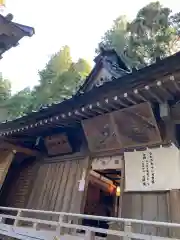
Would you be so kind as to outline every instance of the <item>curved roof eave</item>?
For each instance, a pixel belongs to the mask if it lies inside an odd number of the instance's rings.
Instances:
[[[24,37],[26,36],[31,37],[35,32],[34,28],[29,26],[23,25],[12,21],[8,18],[8,14],[6,17],[0,14],[0,55],[1,55],[6,52],[13,47],[17,46],[19,41]]]

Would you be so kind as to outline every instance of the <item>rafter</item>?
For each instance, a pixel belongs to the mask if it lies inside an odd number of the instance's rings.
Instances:
[[[39,156],[42,154],[38,151],[34,150],[24,147],[10,143],[5,141],[1,141],[0,144],[0,149],[10,149],[10,150],[23,153],[27,155],[34,156]]]

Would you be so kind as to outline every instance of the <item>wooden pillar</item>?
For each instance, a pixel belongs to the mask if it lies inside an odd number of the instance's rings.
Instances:
[[[123,161],[123,165],[121,170],[121,174],[120,187],[121,192],[119,202],[118,217],[121,217],[122,215],[122,210],[123,200],[123,196],[125,185],[125,165],[124,156],[122,160]]]
[[[165,104],[161,104],[159,105],[160,109],[160,114],[162,121],[163,119],[164,131],[164,141],[173,143],[178,146],[177,140],[176,137],[176,128],[170,113],[169,105],[166,102]],[[167,194],[167,203],[169,222],[180,223],[180,190],[178,189],[174,189],[176,190],[170,190]],[[180,237],[180,230],[174,228],[169,231],[170,236],[178,238]],[[172,176],[173,178],[173,174],[172,172]]]
[[[3,151],[2,149],[1,153],[0,162],[0,186],[1,188],[3,184],[6,176],[8,172],[8,171],[13,159],[16,152],[11,150],[5,150]]]
[[[171,190],[168,195],[168,201],[169,207],[168,205],[169,215],[169,221],[175,223],[180,223],[180,191],[178,190]],[[180,238],[180,229],[178,228],[171,228],[169,231],[169,235],[174,238]]]

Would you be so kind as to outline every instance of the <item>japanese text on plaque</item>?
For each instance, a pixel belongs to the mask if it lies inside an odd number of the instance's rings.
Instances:
[[[142,183],[144,187],[147,187],[155,183],[155,171],[154,160],[152,152],[149,151],[145,153],[142,153]]]

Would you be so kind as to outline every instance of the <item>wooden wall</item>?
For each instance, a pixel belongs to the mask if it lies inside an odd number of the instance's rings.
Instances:
[[[67,212],[72,212],[77,213],[81,212],[81,209],[84,192],[78,191],[79,181],[82,177],[83,171],[88,169],[89,165],[89,160],[88,158],[82,159],[70,160],[72,159],[62,161],[58,161],[58,159],[54,162],[52,158],[52,162],[42,163],[38,171],[37,175],[31,195],[29,200],[28,207],[29,208],[44,210],[60,211]]]
[[[5,185],[4,191],[2,192],[3,204],[4,205],[11,207],[24,208],[26,208],[28,200],[33,184],[33,183],[38,166],[38,163],[33,160],[32,160],[25,162],[20,165],[15,165],[11,168],[9,173],[10,175]]]
[[[5,150],[3,151],[2,149],[0,159],[0,187],[1,189],[3,185],[7,175],[9,169],[11,165],[14,158],[14,153],[11,151]]]
[[[154,221],[161,221],[165,222],[170,221],[169,203],[169,193],[167,192],[153,192],[149,193],[124,193],[123,195],[122,206],[122,217],[125,218],[129,218]],[[141,226],[138,224],[134,224],[133,227],[133,231],[136,232],[155,235],[168,236],[169,232],[168,232],[167,228],[161,227],[156,228],[158,227],[146,226],[148,225]]]

